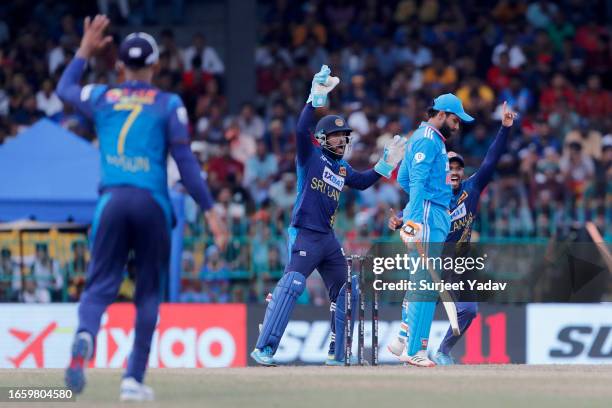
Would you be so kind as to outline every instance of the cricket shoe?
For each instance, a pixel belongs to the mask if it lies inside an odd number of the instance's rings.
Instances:
[[[84,371],[87,364],[93,355],[93,341],[91,335],[86,332],[79,332],[76,336],[72,346],[70,363],[65,372],[65,383],[67,388],[78,394],[82,392],[85,386],[86,382]]]
[[[399,360],[410,365],[421,367],[434,367],[437,365],[433,361],[429,359],[426,350],[419,350],[415,355],[409,356],[404,353],[401,356]]]
[[[250,355],[252,359],[260,365],[273,367],[277,365],[273,357],[273,352],[271,346],[266,346],[261,350],[256,348],[252,351]]]
[[[456,363],[454,359],[448,354],[438,351],[432,357],[431,355],[431,359],[436,365],[443,366],[455,365]]]
[[[395,356],[399,358],[404,352],[406,345],[406,339],[402,338],[398,336],[393,339],[387,346],[388,351]]]
[[[152,388],[141,383],[132,377],[127,377],[122,380],[120,387],[120,401],[125,402],[133,402],[154,401],[154,392]]]

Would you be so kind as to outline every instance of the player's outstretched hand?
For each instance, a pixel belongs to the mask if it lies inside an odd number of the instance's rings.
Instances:
[[[331,76],[331,70],[327,65],[323,65],[318,73],[315,74],[312,81],[310,94],[306,103],[312,102],[312,107],[322,107],[326,105],[327,101],[327,95],[339,84],[340,80],[339,78]]]
[[[517,113],[516,113],[509,108],[506,101],[505,100],[502,106],[502,125],[505,127],[510,127],[514,124],[513,123],[517,116]]]
[[[213,235],[213,238],[217,247],[222,251],[224,251],[226,247],[229,240],[229,233],[225,224],[223,221],[214,210],[210,210],[205,213],[205,217]]]
[[[407,139],[398,135],[395,135],[392,140],[387,142],[384,148],[383,155],[377,163],[374,168],[375,171],[387,178],[390,178],[393,171],[404,156],[407,143]]]
[[[403,222],[402,218],[398,217],[396,213],[393,209],[394,208],[389,208],[390,214],[388,222],[388,226],[390,230],[394,231],[401,227],[403,223]]]
[[[104,33],[111,21],[104,15],[99,14],[94,17],[92,21],[91,17],[86,17],[84,21],[84,32],[77,55],[84,58],[89,58],[98,51],[104,48],[112,41],[112,37]]]

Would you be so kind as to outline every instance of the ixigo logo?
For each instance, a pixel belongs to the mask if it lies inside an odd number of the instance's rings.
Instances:
[[[245,325],[246,311],[244,305],[172,305],[166,304],[161,307],[157,326],[153,336],[149,361],[149,367],[217,367],[244,366],[246,362],[245,352],[246,348],[246,329]],[[134,310],[130,305],[113,305],[103,319],[103,324],[96,340],[96,353],[93,363],[94,367],[121,367],[125,365],[133,344],[134,336],[133,324]]]
[[[179,328],[175,327],[162,331],[156,330],[153,337],[149,363],[150,367],[184,368],[205,367],[230,367],[236,356],[236,343],[231,333],[220,327],[215,327],[200,331],[193,328]],[[124,366],[131,350],[134,338],[134,329],[127,332],[120,328],[101,329],[97,337],[96,352],[94,366],[116,368]]]
[[[46,338],[53,333],[57,326],[57,322],[52,322],[38,333],[12,328],[9,331],[11,335],[15,337],[24,344],[24,348],[14,357],[8,357],[9,361],[13,364],[15,368],[19,368],[28,357],[32,356],[34,359],[36,367],[41,368],[44,366],[44,342]]]

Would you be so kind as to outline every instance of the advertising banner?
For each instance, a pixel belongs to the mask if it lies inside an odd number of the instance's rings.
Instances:
[[[214,305],[205,304],[162,304],[152,344],[149,367],[237,367],[246,365],[246,306],[242,304]],[[0,306],[0,368],[64,368],[69,360],[70,348],[77,324],[77,304],[29,305],[5,304]],[[116,368],[124,367],[132,347],[134,336],[133,324],[136,309],[129,303],[118,303],[111,306],[103,316],[100,331],[96,340],[96,354],[90,365],[101,368],[107,367]]]
[[[612,304],[583,304],[579,305],[563,304],[533,304],[527,306],[527,362],[531,364],[546,364],[550,363],[559,364],[612,364]]]
[[[468,332],[458,343],[453,351],[453,355],[459,363],[472,364],[500,364],[525,362],[525,308],[521,306],[498,306],[482,305]],[[281,364],[323,364],[327,357],[330,339],[330,312],[326,307],[300,306],[296,307],[274,358]],[[384,364],[398,363],[397,359],[387,350],[388,343],[397,335],[400,322],[401,312],[399,305],[381,307],[379,318],[379,363]],[[263,320],[265,306],[250,306],[248,310],[248,342],[250,349],[254,348],[259,331],[259,325]],[[448,329],[449,325],[443,310],[438,308],[435,321],[432,326],[429,347],[429,351],[436,351]],[[364,345],[366,360],[370,360],[371,352],[371,321],[366,313]],[[353,354],[357,354],[357,330],[353,336]]]

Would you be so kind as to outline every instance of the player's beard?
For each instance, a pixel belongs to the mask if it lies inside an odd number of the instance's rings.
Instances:
[[[447,121],[445,121],[442,126],[439,130],[445,139],[447,139],[453,136],[453,132],[446,122]]]

